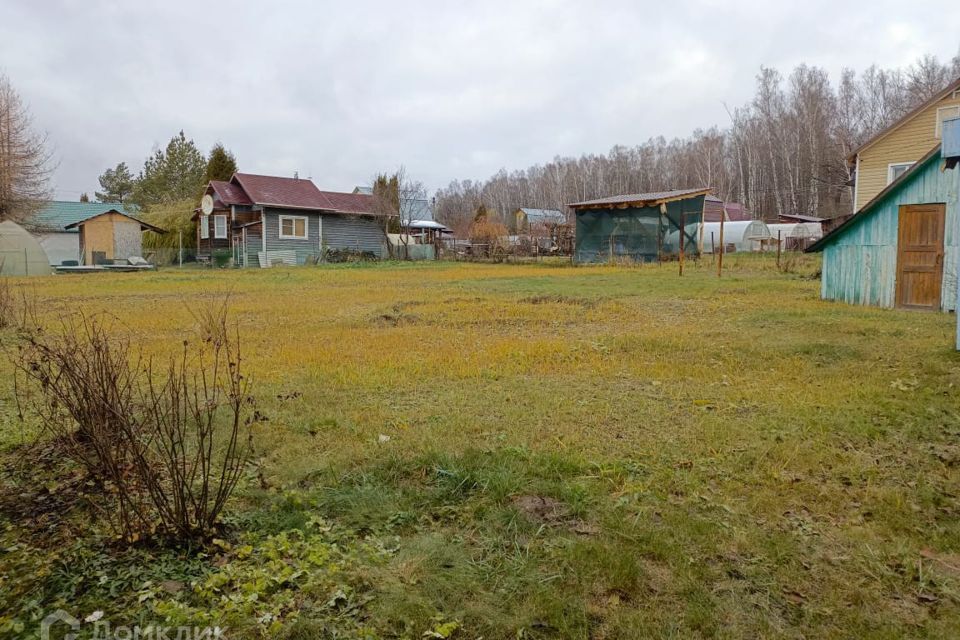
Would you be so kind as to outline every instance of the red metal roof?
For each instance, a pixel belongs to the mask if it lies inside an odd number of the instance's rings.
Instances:
[[[329,204],[328,208],[334,211],[361,214],[376,214],[375,203],[375,198],[371,195],[356,193],[343,193],[337,192],[321,191],[320,194],[324,196]]]
[[[327,202],[313,182],[307,179],[291,178],[240,173],[236,173],[230,181],[239,185],[251,201],[256,204],[289,208],[316,209],[327,209]]]
[[[213,189],[217,199],[225,205],[251,205],[253,203],[241,187],[230,182],[220,181],[211,181],[209,186]]]
[[[247,200],[244,204],[254,204],[284,208],[323,210],[345,213],[376,215],[374,196],[365,194],[320,191],[311,180],[305,179],[237,173],[233,176],[230,187],[244,194]]]
[[[728,221],[749,221],[753,219],[751,214],[746,209],[744,205],[740,203],[731,202],[724,204],[724,209],[726,212]]]

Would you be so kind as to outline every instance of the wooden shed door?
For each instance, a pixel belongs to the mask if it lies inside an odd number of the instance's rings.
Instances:
[[[921,205],[904,205],[899,208],[899,219],[896,294],[896,305],[901,308],[931,310],[939,310],[941,306],[941,293],[944,250],[945,204],[925,204]]]

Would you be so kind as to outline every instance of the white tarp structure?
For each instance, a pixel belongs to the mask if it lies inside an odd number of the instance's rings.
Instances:
[[[40,275],[49,275],[51,271],[48,257],[36,238],[15,222],[7,220],[0,223],[0,275],[11,276]]]
[[[723,223],[723,244],[727,246],[728,251],[732,244],[735,251],[760,251],[771,236],[768,226],[762,220],[753,220],[749,221],[728,221]],[[720,252],[720,222],[704,222],[701,229],[701,253]]]

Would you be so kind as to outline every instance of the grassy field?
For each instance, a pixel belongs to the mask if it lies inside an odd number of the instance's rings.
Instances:
[[[257,462],[229,507],[226,538],[200,554],[180,549],[121,548],[111,544],[81,502],[27,519],[0,509],[0,628],[13,635],[35,635],[39,618],[58,606],[82,617],[98,610],[115,623],[226,624],[230,637],[571,638],[706,637],[957,637],[960,623],[960,357],[952,351],[955,316],[889,311],[822,302],[815,278],[775,270],[770,259],[729,258],[730,270],[718,280],[707,261],[679,278],[672,266],[572,268],[564,265],[429,264],[65,276],[28,281],[47,316],[81,309],[113,313],[121,329],[158,352],[175,348],[194,323],[189,307],[214,294],[229,292],[261,409],[269,419],[255,430]],[[55,499],[62,480],[21,464],[23,435],[10,387],[0,390],[4,468],[0,484],[7,494]],[[29,493],[38,477],[49,485],[46,492]]]

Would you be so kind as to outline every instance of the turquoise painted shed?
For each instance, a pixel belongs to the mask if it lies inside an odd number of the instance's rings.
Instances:
[[[823,299],[880,307],[955,310],[957,305],[957,262],[960,239],[960,204],[957,199],[960,188],[960,169],[945,169],[938,145],[843,224],[810,247],[807,252],[823,251],[821,294]]]

